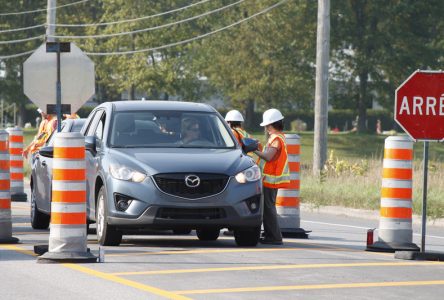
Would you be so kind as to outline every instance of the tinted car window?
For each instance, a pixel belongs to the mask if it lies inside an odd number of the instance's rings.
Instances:
[[[110,138],[110,147],[157,147],[180,148],[190,147],[193,148],[234,148],[235,144],[223,122],[217,114],[213,113],[187,112],[175,111],[139,111],[135,112],[116,112],[111,123]]]

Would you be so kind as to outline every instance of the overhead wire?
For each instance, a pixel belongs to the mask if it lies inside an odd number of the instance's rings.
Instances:
[[[0,60],[4,60],[8,59],[15,58],[28,55],[33,53],[36,49],[34,49],[32,50],[20,53],[16,53],[16,54],[0,56]]]
[[[0,41],[0,45],[11,44],[13,44],[25,42],[33,40],[42,39],[44,39],[45,35],[44,34],[42,35],[36,36],[22,39],[10,40]]]
[[[6,16],[19,15],[36,13],[41,12],[45,12],[49,9],[45,8],[41,8],[43,9],[39,9],[27,11],[16,12],[0,13],[0,16]],[[66,4],[53,7],[53,8],[50,9],[53,10],[61,8],[78,4],[90,1],[91,0],[82,0],[78,1]]]
[[[174,22],[164,24],[157,26],[130,31],[115,33],[106,34],[90,35],[75,36],[69,35],[48,35],[48,37],[62,39],[60,38],[69,39],[87,39],[106,38],[133,34],[151,31],[163,28],[165,28],[184,23],[203,17],[209,15],[216,13],[234,6],[240,4],[246,0],[240,0],[230,4],[201,14]]]
[[[40,24],[38,25],[30,26],[26,27],[10,29],[0,30],[0,33],[4,33],[13,32],[23,31],[37,28],[42,27],[43,27],[47,24]]]
[[[286,2],[288,0],[282,0],[270,6],[265,9],[245,18],[226,26],[222,27],[218,29],[195,37],[188,39],[168,44],[156,47],[134,50],[127,51],[105,52],[85,52],[87,55],[96,56],[124,55],[129,55],[137,53],[148,52],[164,49],[184,44],[199,40],[214,34],[225,30],[245,22],[253,18],[268,12]]]
[[[132,19],[128,19],[116,21],[97,23],[72,24],[49,24],[49,26],[64,27],[93,27],[104,26],[134,22],[148,19],[166,15],[170,14],[190,8],[210,1],[211,0],[203,0],[198,2],[182,7],[167,11],[155,14]]]

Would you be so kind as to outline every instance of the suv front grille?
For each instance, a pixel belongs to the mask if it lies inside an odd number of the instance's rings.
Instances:
[[[221,219],[226,217],[226,214],[223,208],[195,208],[191,209],[185,208],[159,208],[157,214],[157,218],[167,219],[196,220],[202,220]]]
[[[229,176],[220,174],[192,173],[194,174],[186,173],[172,173],[170,174],[159,174],[153,176],[158,187],[162,191],[168,194],[185,198],[194,199],[211,196],[222,192],[225,188],[229,180]],[[196,187],[190,187],[185,184],[185,178],[189,175],[195,175],[199,177],[201,183]]]

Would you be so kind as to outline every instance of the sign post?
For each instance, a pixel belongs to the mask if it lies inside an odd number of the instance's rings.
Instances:
[[[57,53],[57,71],[56,94],[56,102],[57,124],[57,132],[61,132],[61,117],[62,113],[61,106],[61,90],[60,67],[60,53],[63,52],[70,52],[70,43],[51,42],[47,42],[46,45],[46,52],[49,53],[53,53],[53,52]],[[68,113],[71,114],[70,110]]]
[[[395,98],[395,120],[414,141],[424,141],[423,156],[423,190],[421,244],[421,251],[420,255],[402,253],[394,256],[398,258],[409,259],[433,259],[444,260],[444,254],[434,253],[431,255],[425,253],[425,245],[427,214],[427,198],[429,143],[431,141],[444,141],[444,71],[425,71],[417,70],[405,81],[400,85],[396,91]]]

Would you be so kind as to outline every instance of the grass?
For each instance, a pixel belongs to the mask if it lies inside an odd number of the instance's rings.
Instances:
[[[337,206],[376,210],[380,209],[380,197],[382,165],[385,136],[379,135],[350,133],[328,134],[328,144],[329,158],[333,150],[330,170],[324,171],[322,177],[314,176],[312,172],[313,148],[313,133],[309,132],[299,133],[301,140],[301,202],[311,204],[315,206]],[[427,214],[431,219],[444,218],[444,201],[441,197],[444,193],[444,148],[442,143],[430,143],[427,206]],[[414,214],[421,214],[422,206],[423,174],[422,170],[423,148],[423,143],[417,141],[414,145],[413,207]],[[255,137],[263,140],[263,134],[256,132]]]

